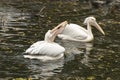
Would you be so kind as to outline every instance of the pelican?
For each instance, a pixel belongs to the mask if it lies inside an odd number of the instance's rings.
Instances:
[[[55,37],[64,30],[65,26],[69,23],[66,21],[63,22],[56,27],[51,30],[48,30],[46,34],[45,35],[44,41],[39,41],[31,45],[25,52],[26,53],[28,53],[24,55],[25,58],[36,59],[40,59],[44,61],[48,60],[52,60],[62,58],[64,54],[65,48],[54,42]]]
[[[66,26],[62,33],[57,35],[59,36],[58,37],[62,39],[76,41],[85,42],[89,42],[93,40],[94,39],[91,27],[92,26],[96,27],[103,35],[105,35],[104,31],[102,29],[97,23],[95,18],[93,17],[87,17],[84,22],[85,25],[87,25],[87,29],[84,28],[76,24],[71,23],[66,25]]]

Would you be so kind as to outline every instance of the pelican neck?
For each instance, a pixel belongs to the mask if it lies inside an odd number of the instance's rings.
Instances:
[[[89,34],[92,38],[93,36],[92,29],[90,23],[87,23],[87,24],[88,36]]]

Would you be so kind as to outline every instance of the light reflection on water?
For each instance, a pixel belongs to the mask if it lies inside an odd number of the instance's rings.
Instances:
[[[62,80],[71,79],[73,80],[78,79],[84,80],[89,79],[97,79],[95,80],[101,79],[99,80],[108,79],[119,80],[119,70],[120,72],[119,65],[120,67],[119,60],[119,56],[120,58],[119,51],[120,53],[119,44],[120,42],[118,36],[119,38],[119,33],[120,31],[119,26],[119,22],[115,22],[115,21],[119,21],[118,18],[114,18],[110,17],[111,19],[107,18],[110,16],[103,17],[105,16],[100,16],[100,14],[94,14],[88,10],[84,10],[87,8],[85,6],[81,8],[82,4],[81,3],[75,2],[60,2],[58,1],[50,3],[46,1],[44,5],[44,0],[43,2],[37,3],[29,3],[24,5],[22,4],[20,5],[26,7],[18,9],[13,7],[12,6],[8,8],[8,6],[4,7],[0,7],[0,61],[0,76],[2,79],[11,78],[9,79],[18,78],[24,78],[41,79],[45,80],[50,79],[54,80],[58,79]],[[37,41],[42,40],[44,39],[44,35],[47,30],[52,28],[64,20],[68,20],[68,21],[77,23],[82,25],[82,23],[85,17],[89,16],[90,15],[94,15],[99,20],[96,22],[100,22],[103,29],[105,30],[106,36],[103,36],[97,32],[94,28],[93,30],[93,34],[94,32],[95,39],[93,42],[89,43],[83,43],[68,41],[63,41],[59,39],[56,39],[56,42],[65,47],[66,51],[65,54],[65,58],[57,61],[54,61],[42,62],[38,60],[34,60],[24,59],[23,56],[23,52],[33,43]],[[29,11],[30,8],[33,9],[33,13]],[[31,7],[28,5],[33,5],[31,4],[37,4],[35,5]],[[37,10],[36,6],[40,8]],[[18,4],[16,3],[18,7]],[[85,13],[82,12],[85,11]],[[35,7],[35,12],[34,10]],[[23,9],[25,10],[20,10]],[[103,18],[105,19],[100,19]]]

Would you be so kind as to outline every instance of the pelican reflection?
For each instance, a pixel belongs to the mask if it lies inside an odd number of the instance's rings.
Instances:
[[[44,62],[39,60],[31,60],[31,65],[30,63],[29,67],[32,72],[33,73],[29,76],[33,79],[47,80],[56,74],[61,72],[64,65],[64,58],[60,58],[62,59],[52,61],[48,61]]]

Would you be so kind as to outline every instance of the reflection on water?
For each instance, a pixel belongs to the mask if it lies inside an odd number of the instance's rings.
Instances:
[[[98,10],[93,11],[89,10],[89,6],[87,5],[88,3],[81,0],[79,0],[61,1],[63,0],[50,2],[49,0],[43,0],[39,1],[35,0],[27,1],[27,2],[23,0],[21,1],[17,0],[9,0],[8,2],[3,0],[0,4],[0,78],[1,80],[10,79],[27,79],[27,78],[35,80],[41,80],[39,79],[46,80],[120,80],[120,70],[119,66],[120,56],[119,51],[120,53],[120,43],[119,39],[120,35],[119,36],[120,32],[119,26],[120,16],[118,12],[114,13],[115,14],[102,15],[102,12]],[[101,35],[96,29],[93,29],[93,33],[95,37],[94,41],[90,43],[84,43],[69,41],[63,41],[59,39],[56,39],[56,42],[61,45],[65,47],[66,50],[64,59],[62,59],[54,61],[42,62],[38,60],[34,60],[24,59],[23,56],[23,52],[32,44],[37,41],[42,40],[44,39],[44,35],[48,29],[52,29],[54,27],[59,23],[65,20],[67,20],[74,23],[82,25],[83,20],[84,21],[85,17],[91,16],[91,15],[96,17],[99,23],[104,30],[106,35],[106,36]]]
[[[59,59],[61,60],[53,61],[42,62],[38,60],[31,60],[31,65],[30,63],[29,68],[33,71],[31,72],[35,73],[29,76],[33,79],[39,79],[46,80],[50,78],[50,77],[55,75],[56,74],[61,72],[62,70],[62,68],[64,64],[64,59]]]
[[[66,51],[65,50],[66,61],[74,60],[75,56],[74,58],[74,55],[80,55],[80,54],[89,55],[91,50],[92,50],[93,46],[93,45],[92,41],[91,43],[83,43],[79,42],[69,41],[64,40],[61,42],[61,46],[62,45],[65,47]],[[60,42],[60,41],[59,40],[59,42]],[[84,54],[84,53],[85,53],[86,54]]]
[[[22,13],[16,12],[10,11],[12,12],[0,12],[0,19],[1,25],[0,25],[2,29],[1,32],[2,30],[5,31],[11,29],[19,29],[17,30],[22,29],[24,28],[16,28],[13,26],[27,26],[28,25],[25,21],[25,20],[30,18],[30,15],[27,13]]]
[[[88,67],[92,68],[93,67],[91,63],[91,62],[96,61],[98,60],[95,60],[89,57],[89,55],[92,53],[90,53],[93,48],[93,43],[92,42],[90,43],[83,43],[71,41],[63,41],[62,44],[65,48],[66,50],[66,54],[65,52],[66,56],[66,60],[65,58],[66,61],[74,60],[75,59],[75,55],[78,55],[83,54],[83,57],[80,61],[81,63]]]

